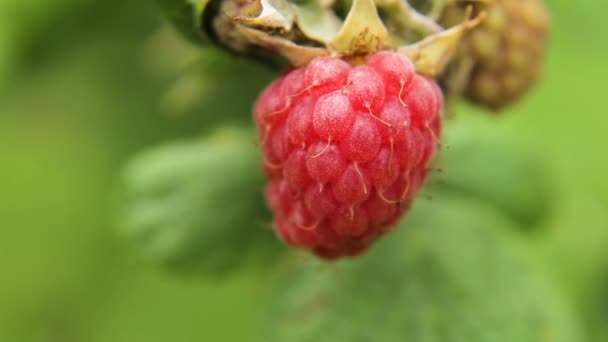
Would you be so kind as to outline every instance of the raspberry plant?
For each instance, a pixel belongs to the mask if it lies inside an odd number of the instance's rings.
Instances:
[[[205,140],[168,146],[132,161],[126,172],[129,205],[125,217],[125,232],[140,245],[146,255],[174,268],[196,269],[207,275],[225,274],[253,263],[266,266],[270,281],[268,313],[260,341],[429,341],[537,341],[549,338],[556,341],[577,341],[581,333],[558,291],[534,275],[540,266],[523,262],[528,251],[510,227],[526,228],[542,220],[550,205],[546,181],[534,158],[526,158],[510,147],[488,145],[472,132],[450,136],[450,124],[444,121],[444,109],[453,111],[455,100],[464,98],[496,111],[521,98],[539,78],[549,19],[542,1],[492,0],[481,1],[439,0],[341,0],[332,1],[308,0],[161,0],[162,8],[192,42],[218,46],[242,58],[249,58],[276,70],[276,79],[262,91],[251,112],[257,133],[241,127],[218,131]],[[490,162],[503,172],[481,175],[476,167]],[[421,191],[432,191],[431,202],[419,204]],[[310,251],[294,252],[278,243],[278,239],[290,246]],[[398,232],[379,238],[400,225]],[[483,275],[466,271],[483,268]],[[485,227],[486,219],[497,227]],[[445,140],[454,148],[446,149]]]
[[[270,180],[266,193],[266,201],[274,213],[273,225],[280,239],[293,246],[312,249],[318,256],[328,259],[357,255],[365,250],[377,238],[392,229],[424,184],[440,140],[444,105],[442,92],[435,80],[453,57],[462,38],[483,20],[483,13],[473,18],[471,7],[460,24],[445,30],[431,19],[419,13],[409,3],[380,2],[378,6],[371,0],[359,0],[337,7],[318,4],[293,4],[282,0],[271,2],[246,2],[234,1],[182,3],[173,9],[171,2],[162,3],[175,11],[173,18],[183,25],[184,12],[193,11],[195,27],[203,27],[210,38],[229,50],[281,65],[286,63],[296,68],[285,73],[264,91],[255,105],[254,114],[260,137],[258,142],[263,150],[263,165]],[[385,22],[398,28],[390,35]],[[321,24],[311,18],[312,14],[323,19]]]

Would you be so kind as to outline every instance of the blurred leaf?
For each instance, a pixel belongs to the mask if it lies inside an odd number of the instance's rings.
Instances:
[[[270,342],[275,341],[410,341],[414,342],[437,341],[492,341],[497,342],[582,341],[577,322],[573,321],[561,296],[543,280],[524,246],[514,236],[509,221],[481,202],[470,201],[445,196],[427,203],[418,203],[398,231],[384,238],[366,255],[360,258],[327,266],[311,261],[299,266],[290,265],[291,269],[283,274],[269,291],[272,306],[260,341]]]
[[[588,327],[593,338],[592,341],[603,342],[608,340],[608,260],[599,275],[596,283],[594,283],[595,287],[588,301],[590,305],[590,309],[587,316]]]
[[[227,57],[224,51],[213,48],[203,48],[201,52],[201,57],[199,61],[186,69],[173,83],[169,85],[159,102],[163,111],[167,116],[184,117],[190,117],[197,120],[197,126],[212,127],[218,123],[233,122],[251,124],[253,103],[261,91],[277,74],[259,64],[242,58],[234,57]]]
[[[544,229],[547,233],[538,237],[538,241],[534,241],[538,250],[544,258],[548,268],[555,274],[555,282],[567,290],[579,306],[579,312],[585,319],[589,333],[598,337],[592,341],[606,341],[608,336],[608,251],[606,247],[608,243],[608,213],[604,205],[585,194],[576,192],[568,193],[560,203],[551,219],[547,224],[551,229]]]
[[[543,219],[547,215],[552,203],[551,182],[542,164],[536,156],[522,147],[492,139],[483,138],[467,129],[467,134],[453,135],[448,149],[443,150],[438,160],[438,166],[442,168],[442,172],[434,176],[433,182],[441,184],[441,188],[466,196],[475,198],[491,204],[515,221],[523,227],[533,226]]]
[[[64,20],[70,15],[72,16],[86,6],[81,5],[82,1],[64,0],[60,7],[51,1],[45,0],[20,1],[16,0],[0,0],[0,87],[8,80],[24,60],[27,60],[26,50],[30,49],[35,45],[40,45],[43,43],[36,40],[41,38],[41,32],[47,33],[57,25],[58,18]]]
[[[567,199],[561,201],[555,213],[547,224],[551,227],[544,236],[539,236],[539,251],[543,253],[551,267],[561,276],[560,283],[569,287],[579,294],[586,291],[585,287],[594,286],[605,267],[608,268],[608,251],[606,247],[608,243],[608,213],[605,207],[597,201],[582,194],[570,193]]]
[[[186,37],[195,42],[200,42],[204,37],[203,33],[200,30],[202,24],[200,21],[202,16],[202,12],[210,1],[211,0],[157,0],[158,3],[168,17],[179,31]]]
[[[174,268],[213,274],[220,274],[232,271],[245,262],[252,255],[270,257],[280,247],[269,226],[270,221],[262,198],[263,178],[252,136],[238,129],[222,129],[202,141],[186,141],[170,143],[147,152],[133,160],[126,169],[125,176],[128,198],[125,216],[125,231],[138,245],[146,257],[159,261]]]

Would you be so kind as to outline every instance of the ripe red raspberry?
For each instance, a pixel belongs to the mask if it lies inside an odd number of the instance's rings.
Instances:
[[[409,60],[394,52],[382,51],[370,57],[367,64],[353,67],[341,59],[324,57],[315,59],[306,67],[292,70],[284,74],[263,92],[255,105],[255,119],[260,131],[260,142],[264,157],[264,167],[270,180],[266,190],[266,200],[275,214],[274,227],[282,241],[293,246],[311,249],[318,255],[328,259],[360,254],[378,237],[389,230],[410,205],[416,193],[426,179],[428,166],[436,152],[437,138],[441,130],[443,101],[441,92],[434,81],[416,74],[413,65]]]

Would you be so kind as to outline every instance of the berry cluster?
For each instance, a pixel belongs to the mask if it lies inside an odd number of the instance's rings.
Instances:
[[[469,79],[464,86],[464,95],[473,101],[494,110],[500,110],[523,97],[541,76],[544,58],[544,54],[550,23],[548,11],[542,0],[496,0],[484,7],[488,17],[463,41],[460,47],[461,57],[470,59],[474,62],[471,67]],[[440,22],[447,27],[460,23],[465,15],[465,7],[460,4],[451,4],[445,8]]]
[[[313,250],[318,255],[327,259],[356,255],[363,251],[378,237],[392,228],[395,222],[411,204],[417,192],[426,180],[429,165],[435,155],[442,122],[443,101],[441,91],[434,81],[415,73],[413,64],[403,56],[389,51],[381,51],[371,56],[365,65],[353,66],[340,59],[325,57],[315,59],[308,66],[287,72],[265,89],[255,105],[255,120],[260,130],[260,142],[264,157],[264,167],[270,180],[266,190],[267,203],[275,214],[274,227],[280,238],[289,245]]]

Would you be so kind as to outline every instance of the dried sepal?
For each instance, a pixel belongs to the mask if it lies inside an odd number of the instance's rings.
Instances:
[[[335,14],[332,8],[333,1],[314,0],[297,5],[297,25],[300,30],[306,37],[324,44],[329,44],[339,32],[343,24],[342,20]]]
[[[374,0],[354,0],[348,15],[342,27],[336,36],[329,45],[330,50],[339,55],[356,55],[372,53],[384,47],[388,37],[388,32],[378,13]]]
[[[327,55],[328,53],[325,49],[314,47],[309,47],[298,45],[287,39],[270,35],[258,30],[243,26],[238,28],[242,36],[243,37],[256,42],[257,46],[261,47],[280,55],[290,62],[291,65],[297,67],[303,66],[309,63],[312,59]]]
[[[297,10],[294,6],[285,0],[257,0],[248,6],[246,6],[242,14],[235,17],[234,19],[236,22],[244,24],[248,26],[259,28],[263,30],[268,30],[277,29],[287,31],[291,30],[295,22]]]
[[[420,3],[402,0],[216,0],[212,6],[204,6],[210,0],[180,0],[196,8],[195,15],[199,29],[204,29],[213,41],[236,53],[259,58],[274,63],[281,57],[293,66],[303,66],[318,56],[328,55],[342,58],[353,64],[363,63],[370,54],[383,49],[397,50],[398,46],[415,43],[398,49],[416,62],[420,72],[435,77],[453,56],[455,48],[463,34],[477,24],[480,18],[468,20],[454,28],[446,31],[425,12],[420,10]],[[469,2],[462,0],[424,0],[427,4],[426,8],[443,7],[452,2]]]
[[[481,13],[474,18],[471,17],[469,9],[469,14],[465,16],[465,19],[462,23],[451,28],[432,35],[416,43],[398,48],[398,51],[411,59],[414,63],[418,72],[431,77],[435,77],[441,73],[452,59],[458,50],[459,44],[465,34],[479,25],[486,16],[484,12]]]

